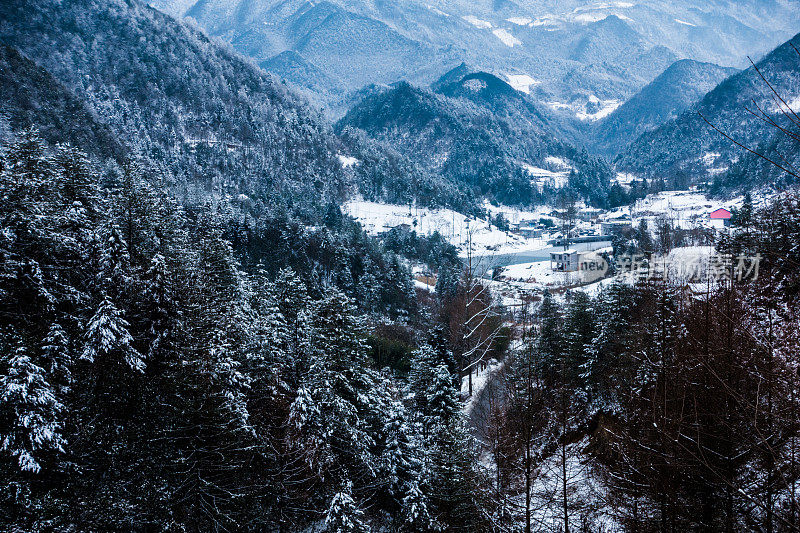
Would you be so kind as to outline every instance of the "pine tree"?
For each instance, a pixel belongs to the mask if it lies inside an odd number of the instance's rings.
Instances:
[[[561,312],[552,295],[549,291],[545,291],[542,302],[536,314],[536,318],[539,322],[539,334],[536,340],[536,350],[543,375],[548,378],[552,378],[561,358],[564,347],[561,335],[562,325]]]
[[[612,407],[615,401],[615,388],[623,377],[625,362],[625,347],[630,321],[630,309],[633,304],[633,293],[628,287],[618,282],[613,283],[597,297],[596,304],[597,333],[586,350],[586,359],[581,366],[581,378],[585,384],[595,408]]]
[[[81,359],[106,366],[113,366],[121,364],[136,372],[142,372],[146,366],[144,358],[133,346],[133,338],[129,331],[130,324],[123,318],[122,313],[107,296],[101,303],[97,311],[91,319],[86,329],[84,346]]]
[[[423,532],[435,530],[435,523],[429,511],[429,501],[427,497],[420,488],[419,484],[415,480],[408,488],[402,502],[401,530],[411,532]]]
[[[415,445],[413,433],[407,419],[407,413],[402,403],[392,398],[387,398],[386,412],[380,414],[385,421],[381,430],[382,450],[380,461],[381,469],[380,477],[386,481],[389,496],[397,503],[397,509],[401,509],[405,501],[415,489],[419,492],[419,484],[421,476],[422,463]],[[426,505],[425,496],[421,494],[412,496],[415,505],[419,506],[418,513],[422,513],[422,506]],[[389,386],[387,382],[383,387],[384,389]]]
[[[453,386],[453,379],[446,366],[440,364],[432,369],[432,377],[430,385],[427,392],[427,410],[430,414],[431,424],[442,424],[446,425],[452,422],[457,415],[460,405],[458,398],[458,392]]]
[[[46,370],[51,377],[52,384],[57,387],[60,394],[66,393],[72,384],[72,364],[73,366],[72,356],[69,345],[69,340],[65,331],[59,324],[54,322],[50,327],[48,333],[43,342],[42,347],[42,361]]]
[[[349,488],[335,494],[331,502],[326,515],[325,524],[325,533],[367,533],[369,529],[364,521],[364,512],[360,509],[351,496]]]
[[[0,418],[3,422],[0,437],[0,451],[15,457],[19,471],[37,473],[42,470],[42,463],[47,455],[53,452],[64,452],[65,441],[61,434],[62,428],[60,417],[63,407],[47,378],[47,371],[34,363],[21,342],[17,342],[15,346],[4,346],[4,353],[0,361]]]
[[[290,355],[297,357],[303,352],[307,350],[307,332],[310,328],[310,300],[305,283],[301,281],[295,272],[287,268],[281,270],[278,274],[274,284],[273,290],[278,309],[286,322],[288,330],[288,343],[287,350]]]

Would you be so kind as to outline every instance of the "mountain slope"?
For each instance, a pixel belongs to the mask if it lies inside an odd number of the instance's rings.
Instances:
[[[800,5],[782,0],[717,0],[698,4],[689,0],[649,0],[645,2],[606,2],[521,0],[513,2],[471,2],[464,0],[405,0],[399,3],[373,0],[327,0],[317,3],[300,0],[200,0],[186,10],[184,0],[154,0],[154,4],[172,13],[184,12],[211,34],[231,42],[236,49],[261,62],[289,49],[298,52],[328,75],[343,80],[346,92],[358,91],[365,83],[388,84],[403,80],[419,85],[433,84],[446,69],[463,62],[502,77],[509,73],[529,76],[540,82],[540,102],[554,104],[554,109],[572,109],[565,117],[578,122],[587,111],[581,108],[592,99],[622,101],[633,95],[680,57],[740,67],[744,53],[762,54],[790,36],[800,22]]]
[[[607,117],[597,122],[595,130],[594,148],[604,155],[612,156],[619,152],[644,132],[650,131],[676,117],[729,76],[738,70],[707,63],[703,63],[687,59],[676,62],[649,84]]]
[[[30,128],[37,129],[41,137],[50,144],[69,143],[91,155],[104,159],[110,157],[119,161],[123,159],[127,150],[112,133],[107,125],[100,123],[97,116],[84,102],[69,91],[49,73],[11,47],[0,45],[0,93],[4,95],[0,103],[0,121],[10,133]]]
[[[605,164],[540,130],[540,120],[534,114],[521,119],[524,107],[514,108],[516,120],[511,120],[465,97],[450,98],[402,82],[394,88],[368,97],[354,107],[337,125],[337,129],[353,128],[363,130],[372,138],[389,144],[436,175],[440,175],[478,196],[484,195],[507,204],[528,204],[543,200],[541,194],[554,194],[554,190],[536,183],[536,176],[558,178],[558,183],[545,184],[551,187],[559,187],[568,184],[589,200],[598,204],[606,202],[611,171]],[[509,91],[496,83],[502,81],[484,74],[466,76],[461,83],[448,85],[445,92],[464,91],[488,92],[500,97],[494,90]]]
[[[685,175],[696,180],[707,180],[727,171],[731,164],[743,155],[743,151],[706,124],[700,114],[717,127],[743,144],[752,148],[771,139],[776,129],[746,112],[746,107],[754,108],[753,100],[779,124],[790,126],[789,120],[782,115],[770,90],[752,67],[728,78],[710,92],[698,103],[678,117],[655,130],[644,134],[634,141],[616,160],[621,169],[649,176]],[[800,56],[792,46],[800,47],[800,34],[766,56],[757,66],[776,89],[787,101],[796,102],[800,96]]]
[[[136,142],[132,148],[153,167],[163,169],[175,188],[198,200],[209,194],[242,193],[259,197],[303,198],[306,205],[298,208],[313,214],[313,204],[344,193],[346,178],[335,156],[337,141],[328,129],[303,102],[246,61],[213,42],[198,31],[138,2],[87,0],[75,2],[26,0],[0,3],[0,40],[17,47],[46,69],[87,102],[118,137]]]
[[[335,94],[341,94],[343,86],[341,81],[328,75],[312,63],[306,60],[299,53],[292,51],[286,51],[258,64],[261,68],[290,83],[294,89],[306,95],[313,102],[327,102],[336,100]]]

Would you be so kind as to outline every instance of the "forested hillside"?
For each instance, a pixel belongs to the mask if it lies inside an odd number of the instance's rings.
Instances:
[[[644,134],[630,145],[615,161],[618,167],[648,176],[683,175],[695,180],[709,181],[722,176],[743,154],[742,149],[710,126],[706,120],[737,142],[754,150],[778,142],[776,128],[770,121],[784,128],[792,125],[793,117],[788,105],[795,106],[798,93],[797,75],[800,56],[796,50],[800,43],[800,37],[796,37],[770,53],[753,67],[732,76],[723,82],[680,116],[655,130]],[[751,179],[746,181],[750,185],[767,185],[771,180],[759,180],[760,173],[751,173]],[[771,90],[767,83],[772,85],[783,102]],[[784,154],[792,162],[796,154]],[[737,183],[744,184],[745,180],[739,178]]]
[[[459,423],[460,410],[445,344],[434,350],[426,344],[443,340],[417,325],[417,306],[407,270],[354,228],[336,228],[345,221],[329,218],[330,227],[309,236],[302,228],[267,228],[243,243],[250,231],[231,223],[222,204],[207,204],[189,218],[182,207],[131,167],[107,188],[83,154],[67,147],[50,153],[34,134],[24,133],[2,153],[0,180],[2,238],[0,242],[0,431],[2,435],[0,522],[20,530],[128,530],[135,529],[252,530],[298,530],[324,519],[330,524],[380,522],[405,530],[427,530],[439,523],[482,530],[491,509],[470,441]],[[412,371],[406,386],[375,365],[373,346],[385,340],[373,331],[377,324],[403,331],[419,349],[403,352]],[[374,282],[361,279],[353,299],[335,286],[350,284],[357,267]],[[408,390],[414,393],[414,403],[403,403]],[[390,317],[407,317],[393,327]],[[255,258],[259,267],[242,271]]]
[[[466,75],[457,82],[441,85],[436,93],[404,83],[365,98],[351,110],[337,125],[337,131],[345,131],[349,128],[363,130],[369,137],[389,144],[434,174],[440,175],[463,190],[470,191],[477,197],[486,196],[507,205],[528,205],[541,203],[556,196],[557,192],[553,187],[538,188],[527,166],[544,166],[555,157],[566,166],[569,186],[588,201],[600,206],[616,202],[612,196],[611,170],[606,163],[558,139],[546,131],[544,126],[548,119],[535,105],[496,77],[485,73]]]
[[[667,122],[676,118],[713,89],[727,77],[736,73],[736,69],[721,67],[717,65],[689,60],[681,60],[674,63],[654,80],[607,117],[594,124],[592,145],[600,153],[611,158],[622,151],[639,136],[658,127]]]
[[[335,154],[335,141],[315,115],[285,89],[232,52],[208,40],[203,34],[137,2],[35,2],[3,3],[0,15],[5,22],[0,29],[0,38],[40,64],[94,108],[100,119],[167,178],[169,183],[187,197],[241,193],[285,202],[287,198],[308,200],[310,204],[296,207],[310,216],[320,199],[342,197],[346,182]]]
[[[0,85],[4,98],[0,105],[0,122],[5,141],[13,132],[35,127],[46,141],[52,145],[60,143],[69,143],[100,158],[111,158],[121,161],[127,151],[106,124],[101,123],[92,109],[60,83],[48,72],[20,54],[18,50],[3,45],[0,49]]]
[[[504,77],[468,67],[450,32],[472,27],[468,41],[507,47],[519,59],[538,33],[551,32],[569,56],[548,64],[566,65],[579,93],[629,90],[674,53],[651,42],[653,19],[704,35],[713,21],[730,40],[707,53],[730,55],[742,39],[760,34],[735,19],[709,20],[734,4],[749,13],[767,5],[784,14],[795,10],[775,0],[719,0],[707,12],[683,2],[583,6],[574,2],[408,2],[236,2],[165,0],[177,12],[190,10],[240,51],[274,50],[289,29],[297,41],[260,64],[291,79],[279,80],[197,28],[135,0],[23,0],[0,3],[0,445],[0,530],[16,532],[140,531],[353,533],[754,531],[776,533],[800,530],[800,393],[800,203],[794,190],[800,133],[797,111],[800,35],[757,64],[776,92],[752,68],[727,79],[679,117],[643,135],[613,165],[581,148],[579,131],[542,98],[553,96],[530,76]],[[599,126],[619,138],[661,121],[727,69],[681,62]],[[361,88],[353,108],[334,126],[305,97],[326,99],[343,88],[329,69],[365,68],[374,52],[381,77],[416,68],[439,80],[429,90],[406,82]],[[767,185],[790,188],[783,195],[748,194],[712,211],[717,200],[694,190],[647,196],[647,190],[712,178],[713,194]],[[588,283],[554,257],[571,255],[603,270]],[[435,20],[474,9],[486,19],[454,17],[441,34],[422,39]],[[595,113],[577,112],[588,122],[612,108],[594,96]],[[544,10],[539,25],[514,16],[533,7]],[[432,56],[460,66],[442,76]],[[742,109],[752,99],[763,111],[760,120]],[[586,103],[576,95],[565,108],[571,114]],[[627,181],[623,168],[654,180]],[[725,134],[758,153],[726,145]],[[352,45],[353,62],[333,54]],[[620,17],[622,13],[641,14],[643,23]]]

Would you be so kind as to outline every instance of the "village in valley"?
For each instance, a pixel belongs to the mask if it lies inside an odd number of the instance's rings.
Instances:
[[[687,283],[697,283],[700,272],[705,272],[714,252],[713,243],[720,233],[729,231],[731,219],[745,201],[744,196],[720,202],[695,189],[687,191],[666,191],[649,195],[629,206],[606,210],[579,203],[565,207],[541,206],[531,211],[483,203],[487,217],[471,217],[446,209],[431,209],[354,200],[344,206],[345,212],[360,222],[369,234],[379,236],[391,230],[414,232],[421,235],[431,235],[436,231],[457,248],[459,255],[476,275],[490,285],[502,305],[517,306],[522,300],[547,290],[556,295],[575,288],[594,294],[617,277],[632,279],[642,276],[642,264],[636,264],[635,255],[644,251],[655,264],[670,265],[672,275],[684,276]],[[435,291],[436,277],[421,264],[414,267],[416,288]],[[651,242],[648,250],[639,250],[644,231]],[[639,270],[634,277],[631,270]]]

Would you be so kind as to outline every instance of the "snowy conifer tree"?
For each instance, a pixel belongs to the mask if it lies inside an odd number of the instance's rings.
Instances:
[[[72,382],[72,358],[69,347],[69,341],[65,331],[59,324],[54,322],[51,326],[42,344],[42,359],[46,369],[51,377],[51,381],[53,385],[59,388],[62,393],[68,389]]]
[[[122,313],[107,296],[101,303],[99,308],[89,322],[85,335],[85,341],[81,359],[94,363],[102,360],[105,365],[118,357],[118,362],[137,372],[142,372],[146,365],[143,357],[132,345],[133,339],[128,329],[130,324],[123,318]]]
[[[352,498],[349,488],[339,492],[333,497],[326,515],[325,524],[325,533],[367,533],[369,530],[363,519],[364,514]]]
[[[3,427],[0,437],[0,450],[14,457],[20,471],[38,473],[41,469],[42,454],[53,452],[63,452],[64,440],[61,435],[60,414],[63,408],[47,378],[46,371],[34,363],[20,342],[15,346],[5,346],[6,353],[0,355],[0,419]]]

